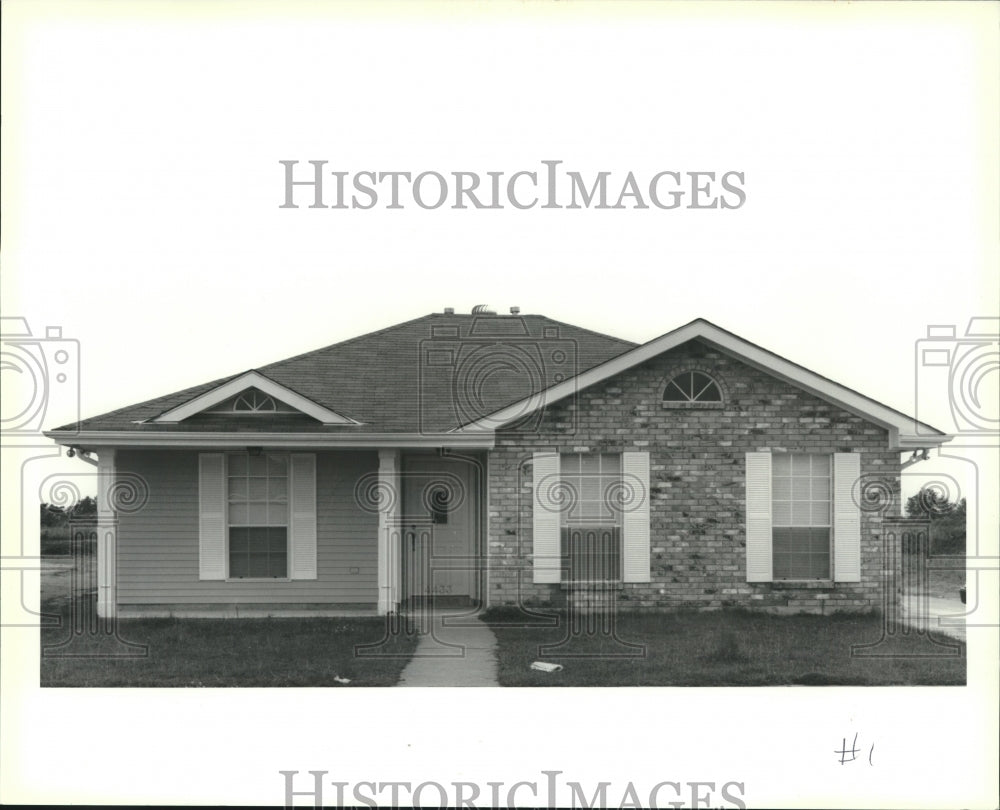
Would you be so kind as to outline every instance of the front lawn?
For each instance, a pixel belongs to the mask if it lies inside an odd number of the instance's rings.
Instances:
[[[348,685],[335,679],[348,679],[351,686],[394,686],[417,643],[414,635],[393,635],[371,655],[355,656],[355,645],[377,644],[386,634],[386,621],[380,618],[158,619],[131,619],[118,621],[118,636],[103,632],[99,622],[94,633],[86,620],[81,633],[71,633],[76,620],[93,618],[93,605],[71,611],[69,601],[49,600],[44,603],[44,611],[60,615],[61,627],[43,627],[40,685],[53,687],[324,686]],[[115,654],[140,651],[122,642],[147,645],[145,658],[117,658]],[[69,652],[77,657],[58,657]]]
[[[900,657],[852,657],[851,646],[878,641],[882,635],[882,618],[876,615],[837,614],[829,616],[801,615],[778,616],[741,610],[667,612],[655,614],[618,614],[613,635],[600,626],[578,627],[579,633],[570,632],[566,614],[552,614],[559,625],[554,627],[519,627],[525,614],[509,609],[493,609],[485,615],[498,640],[499,681],[504,686],[708,686],[777,685],[964,685],[966,681],[965,644],[937,637],[942,643],[958,645],[958,657],[943,657],[944,648],[914,634],[879,646],[874,652]],[[547,673],[529,669],[535,660],[563,665],[562,671]],[[634,644],[645,645],[645,652],[635,658]],[[556,650],[542,651],[540,647],[564,643]],[[918,653],[926,657],[901,657]]]

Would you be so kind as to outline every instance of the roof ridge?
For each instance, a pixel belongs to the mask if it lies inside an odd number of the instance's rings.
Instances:
[[[305,357],[371,337],[430,318],[439,313],[430,313],[415,318],[385,327],[360,335],[300,353],[253,369],[259,371],[263,369],[270,368],[301,359]]]
[[[537,315],[526,315],[520,317],[538,317],[559,325],[564,326],[609,340],[617,342],[633,348],[643,345],[638,343],[597,331],[566,322],[555,319],[545,315],[535,314]]]

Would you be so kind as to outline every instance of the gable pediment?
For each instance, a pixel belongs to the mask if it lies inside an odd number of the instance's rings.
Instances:
[[[948,441],[950,436],[758,346],[702,319],[698,319],[667,334],[639,346],[571,378],[556,384],[460,427],[455,432],[493,431],[516,422],[526,414],[555,403],[590,385],[603,382],[690,341],[699,341],[769,375],[865,419],[887,430],[892,446],[902,448],[936,446]]]
[[[333,411],[255,371],[249,371],[181,405],[164,412],[151,421],[158,423],[174,424],[197,415],[226,416],[237,419],[242,418],[250,419],[264,415],[301,415],[310,417],[326,425],[356,425],[361,423]]]

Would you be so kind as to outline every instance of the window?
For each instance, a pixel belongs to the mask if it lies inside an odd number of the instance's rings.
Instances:
[[[560,457],[562,493],[567,496],[565,517],[561,527],[562,556],[566,561],[567,579],[572,582],[621,581],[621,505],[618,501],[622,496],[622,470],[620,454],[568,454]]]
[[[772,460],[772,547],[774,579],[790,579],[801,580],[830,578],[831,564],[831,459],[829,455],[775,454]]]
[[[719,385],[708,375],[699,371],[685,371],[672,378],[667,384],[664,390],[663,397],[664,403],[722,403],[722,394]]]
[[[256,389],[251,389],[236,398],[233,404],[233,411],[238,412],[275,412],[277,409],[274,398]]]
[[[258,453],[231,453],[227,457],[228,541],[229,578],[286,578],[288,573],[288,455],[262,452]]]
[[[254,387],[250,387],[235,396],[229,398],[207,409],[202,413],[218,416],[224,415],[229,416],[237,415],[241,417],[285,415],[295,414],[301,416],[302,412],[292,407],[259,389]]]

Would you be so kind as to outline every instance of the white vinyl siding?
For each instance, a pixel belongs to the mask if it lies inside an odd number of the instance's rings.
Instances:
[[[379,469],[375,451],[341,451],[316,453],[317,570],[315,579],[291,580],[259,579],[225,580],[222,574],[211,580],[200,578],[199,452],[167,450],[119,450],[119,467],[148,481],[149,499],[141,510],[119,514],[119,550],[118,591],[120,604],[139,606],[174,605],[181,607],[207,605],[350,605],[374,610],[378,598],[377,567],[378,513],[363,508],[355,496],[354,483]],[[220,545],[220,561],[224,559],[225,549]]]

